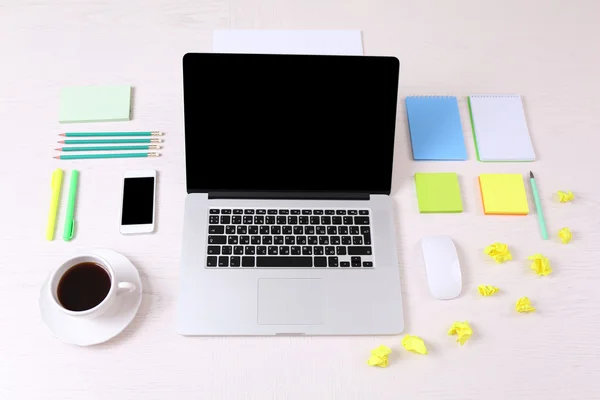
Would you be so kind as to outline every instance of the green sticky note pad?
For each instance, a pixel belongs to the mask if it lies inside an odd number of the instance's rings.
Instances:
[[[131,86],[119,85],[117,86],[80,86],[66,87],[61,90],[60,97],[59,123],[77,123],[111,121],[126,121],[130,120],[131,95]]]
[[[419,210],[422,213],[458,213],[463,211],[463,207],[457,173],[415,173],[415,182],[417,194]]]

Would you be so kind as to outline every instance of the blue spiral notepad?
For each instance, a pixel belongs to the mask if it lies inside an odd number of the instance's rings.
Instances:
[[[467,155],[457,101],[456,97],[444,96],[412,96],[406,98],[406,106],[414,160],[467,160]]]

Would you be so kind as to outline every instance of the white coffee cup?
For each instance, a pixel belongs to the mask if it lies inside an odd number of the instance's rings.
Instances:
[[[94,318],[101,315],[111,308],[123,293],[131,292],[136,289],[135,283],[127,282],[117,281],[114,271],[109,262],[103,258],[96,255],[78,255],[66,261],[51,274],[49,288],[51,297],[58,307],[65,313],[73,317],[90,318]],[[65,273],[71,268],[81,263],[93,263],[102,267],[108,273],[110,280],[110,287],[108,292],[104,299],[98,304],[92,308],[86,310],[78,311],[69,310],[63,306],[59,300],[58,291],[58,287],[61,280]]]

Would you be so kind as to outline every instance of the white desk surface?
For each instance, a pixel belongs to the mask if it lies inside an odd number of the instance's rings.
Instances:
[[[4,137],[0,169],[0,399],[8,399],[334,399],[591,399],[600,397],[600,324],[599,211],[600,188],[597,181],[600,96],[599,2],[590,0],[564,1],[397,0],[393,1],[273,0],[132,0],[60,1],[4,0],[0,6],[0,128]],[[401,350],[400,337],[291,337],[183,338],[173,331],[185,191],[182,129],[181,56],[187,52],[212,51],[212,30],[229,28],[324,29],[362,29],[365,55],[396,55],[401,61],[401,100],[398,109],[394,189],[406,332],[424,337],[431,352],[426,357]],[[144,296],[139,315],[122,335],[105,344],[85,349],[66,345],[53,338],[40,320],[37,302],[40,287],[50,270],[78,247],[103,246],[122,252],[138,266],[144,283]],[[127,83],[135,87],[132,122],[93,125],[98,128],[132,130],[158,129],[167,132],[164,156],[157,160],[101,160],[62,162],[52,159],[58,133],[66,129],[57,122],[59,90],[63,85]],[[535,163],[482,163],[476,162],[465,95],[476,93],[516,93],[524,96],[526,113],[538,159]],[[403,100],[406,95],[457,95],[470,159],[465,162],[412,162]],[[525,217],[482,216],[476,178],[482,172],[526,172],[536,172],[552,240],[541,241],[535,213]],[[127,169],[148,167],[159,170],[158,231],[150,236],[124,237],[118,233],[121,175]],[[425,272],[417,263],[419,238],[433,234],[449,234],[458,245],[463,266],[464,291],[458,300],[434,301],[427,292]],[[81,169],[76,240],[47,242],[44,235],[53,168]],[[462,214],[419,215],[412,175],[420,171],[454,171],[460,174],[465,210]],[[515,261],[499,266],[485,259],[482,248],[495,241],[510,243]],[[462,348],[446,333],[453,320],[470,320],[476,335]],[[550,257],[555,273],[539,279],[528,268],[527,255],[540,252]],[[367,367],[369,351],[382,343],[394,349],[389,369]],[[514,301],[527,294],[539,310],[529,315],[514,312]],[[477,284],[495,284],[503,291],[494,298],[481,298],[476,292]],[[551,197],[559,189],[572,190],[578,198],[571,204],[557,204]],[[556,241],[556,232],[565,225],[574,231],[573,243],[565,246]],[[58,226],[62,233],[63,205]]]

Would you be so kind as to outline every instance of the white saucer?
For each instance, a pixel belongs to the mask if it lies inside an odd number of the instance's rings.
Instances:
[[[70,316],[64,313],[53,300],[48,289],[49,281],[47,278],[42,288],[39,299],[39,305],[42,319],[49,329],[53,336],[66,343],[82,346],[88,346],[105,342],[111,339],[123,331],[133,320],[139,308],[142,298],[142,283],[138,272],[134,265],[124,256],[114,251],[106,249],[93,249],[85,252],[85,254],[95,254],[107,260],[111,265],[118,280],[130,282],[136,285],[136,289],[132,292],[119,294],[120,301],[115,302],[113,309],[107,310],[104,314],[92,319],[84,319]]]

